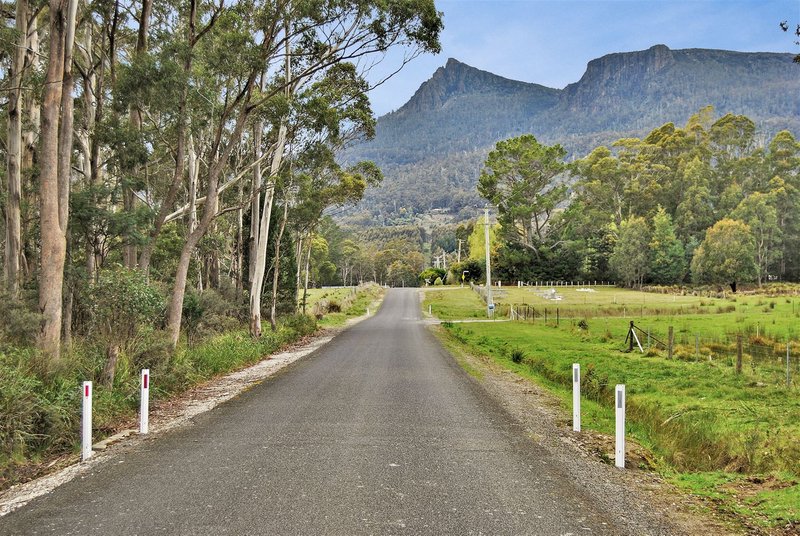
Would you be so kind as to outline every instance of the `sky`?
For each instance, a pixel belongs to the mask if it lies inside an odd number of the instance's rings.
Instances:
[[[666,44],[670,49],[701,48],[766,52],[800,52],[800,47],[794,44],[793,32],[800,19],[800,0],[436,0],[437,9],[444,14],[444,29],[441,35],[442,52],[437,55],[424,55],[416,58],[398,73],[371,91],[370,96],[375,114],[379,116],[401,107],[413,94],[420,85],[451,57],[477,68],[509,78],[559,88],[579,80],[590,60],[609,53],[643,50],[657,44]],[[373,85],[401,65],[402,51],[391,52],[370,71],[368,78]],[[790,32],[780,31],[779,22],[788,20]]]

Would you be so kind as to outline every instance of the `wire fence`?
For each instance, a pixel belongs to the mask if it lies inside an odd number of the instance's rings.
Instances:
[[[672,326],[647,327],[646,322],[637,324],[632,321],[624,339],[607,332],[604,336],[607,340],[619,339],[621,349],[649,355],[663,355],[668,358],[714,364],[718,366],[730,366],[737,372],[745,372],[749,369],[770,382],[785,381],[790,384],[800,376],[800,339],[786,336],[781,340],[775,339],[749,327],[742,332],[728,332],[710,335],[685,329],[677,330]],[[584,309],[536,306],[522,303],[518,304],[495,304],[495,318],[528,323],[540,323],[551,326],[573,329],[588,329],[587,317]],[[619,315],[600,315],[605,316],[623,316]],[[676,314],[673,309],[669,314]]]
[[[677,317],[688,314],[728,313],[735,311],[735,304],[724,304],[711,311],[702,305],[653,306],[616,304],[612,307],[596,305],[560,307],[558,303],[559,295],[553,286],[573,286],[570,282],[544,288],[519,282],[516,286],[531,286],[538,297],[554,301],[552,306],[535,305],[524,303],[498,303],[494,301],[505,296],[501,286],[492,288],[493,318],[520,322],[541,323],[558,327],[588,329],[588,320],[598,318],[638,316],[640,324],[632,322],[621,348],[649,355],[666,354],[666,358],[708,363],[717,366],[729,366],[737,373],[751,372],[768,383],[784,383],[792,387],[795,378],[800,378],[800,340],[791,333],[785,338],[768,336],[757,327],[749,326],[740,331],[709,335],[682,328],[676,332],[673,326],[647,327],[646,317]],[[486,288],[471,283],[469,287],[487,303]],[[604,337],[613,341],[614,336],[606,330]]]

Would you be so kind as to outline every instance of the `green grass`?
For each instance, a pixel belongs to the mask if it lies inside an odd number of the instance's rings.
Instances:
[[[381,286],[374,284],[369,284],[351,288],[321,289],[314,289],[314,304],[323,300],[333,300],[342,307],[340,312],[326,312],[318,321],[319,325],[326,328],[343,326],[349,319],[366,314],[368,308],[372,305],[371,312],[375,312],[378,303],[386,292]],[[313,305],[307,305],[307,312],[311,313],[314,309]]]
[[[353,293],[355,287],[338,287],[334,288],[309,288],[307,292],[307,300],[306,307],[308,312],[313,308],[315,304],[324,299],[336,301],[340,303],[347,297]],[[299,294],[300,303],[302,306],[302,290]]]
[[[765,526],[781,526],[789,522],[800,520],[800,487],[796,478],[791,475],[783,473],[756,477],[722,472],[679,473],[671,476],[670,480],[680,488],[698,496],[709,499],[725,512],[745,517]]]
[[[529,314],[535,311],[536,318],[542,321],[546,313],[548,321],[554,321],[557,315],[563,320],[584,319],[607,323],[611,329],[633,320],[645,330],[651,328],[653,336],[665,340],[669,325],[674,325],[677,343],[694,344],[695,334],[708,341],[716,341],[728,338],[737,333],[760,336],[775,340],[800,339],[800,297],[794,296],[769,297],[756,295],[715,298],[648,293],[612,287],[594,287],[595,292],[578,292],[575,287],[557,287],[556,292],[564,298],[560,301],[548,300],[540,296],[530,287],[510,287],[493,292],[493,300],[497,307],[496,318],[508,318],[509,306],[513,305],[516,311],[521,306],[527,306]],[[486,318],[485,304],[475,291],[466,287],[441,290],[426,290],[423,307],[426,312],[430,304],[434,315],[443,320]]]
[[[463,288],[449,288],[441,290],[432,290],[429,288],[425,289],[424,293],[423,310],[428,311],[429,304],[433,315],[443,320],[461,319],[470,318],[486,318],[485,304],[477,294],[468,287]]]
[[[106,387],[99,382],[106,359],[103,348],[79,341],[63,356],[56,369],[49,368],[48,362],[34,350],[0,350],[0,381],[4,386],[0,395],[0,490],[26,478],[38,475],[42,470],[35,465],[57,457],[77,453],[80,447],[80,384],[86,380],[94,382],[93,417],[94,436],[97,441],[116,431],[126,422],[134,421],[138,408],[139,372],[140,368],[151,368],[154,401],[163,401],[215,376],[255,363],[284,346],[316,330],[314,318],[295,316],[281,319],[278,329],[273,333],[267,324],[260,339],[252,340],[247,329],[240,329],[209,338],[190,348],[182,345],[173,355],[154,343],[151,350],[136,362],[124,354],[120,356],[113,385]]]
[[[581,363],[583,392],[582,419],[584,427],[613,434],[613,385],[624,382],[628,396],[628,434],[653,453],[659,470],[676,473],[676,482],[686,488],[694,486],[713,499],[717,493],[727,509],[753,517],[768,525],[797,518],[800,466],[800,389],[795,385],[787,389],[782,361],[769,359],[751,367],[751,357],[745,353],[743,374],[736,374],[731,353],[736,350],[727,343],[710,343],[716,337],[723,339],[740,330],[746,339],[776,345],[775,354],[779,356],[786,343],[769,340],[794,336],[797,322],[790,299],[758,296],[738,297],[736,301],[683,296],[682,307],[702,307],[710,310],[706,314],[624,317],[602,315],[585,319],[589,329],[577,328],[578,318],[563,319],[557,327],[552,315],[546,325],[540,318],[533,322],[443,323],[446,338],[461,351],[488,356],[505,367],[540,384],[556,395],[566,412],[571,406],[571,363]],[[484,307],[476,293],[469,290],[427,291],[423,309],[429,304],[439,318],[465,318]],[[650,350],[647,354],[622,352],[630,318],[658,337],[665,337],[669,325],[675,326],[675,359],[667,359],[665,351]],[[718,480],[742,482],[746,475],[779,474],[783,488],[757,490],[744,499],[734,485],[723,486]],[[707,334],[699,356],[695,356],[694,333]],[[731,303],[736,308],[730,312],[716,312],[721,303]],[[655,302],[669,303],[670,296],[647,295]],[[526,356],[519,365],[511,360],[516,350]],[[800,356],[800,345],[792,350],[795,364]],[[615,288],[618,301],[629,293]],[[760,339],[755,336],[755,325],[759,326]],[[596,306],[614,306],[598,302]]]

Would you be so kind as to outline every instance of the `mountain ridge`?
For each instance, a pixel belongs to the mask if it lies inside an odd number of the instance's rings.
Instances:
[[[638,137],[668,122],[683,125],[692,114],[711,104],[719,116],[729,113],[746,115],[754,121],[765,139],[784,129],[800,133],[800,70],[792,62],[793,54],[769,52],[743,52],[695,48],[674,50],[660,43],[645,50],[607,54],[589,61],[581,79],[560,89],[503,77],[450,58],[425,81],[402,107],[378,118],[375,138],[352,147],[342,155],[343,160],[370,159],[383,168],[385,177],[382,187],[369,191],[358,210],[368,211],[370,217],[360,217],[362,223],[392,221],[401,207],[405,213],[420,213],[439,207],[454,212],[479,202],[475,187],[484,157],[497,141],[530,132],[545,144],[561,143],[573,157],[580,157],[599,145],[607,145],[622,137]]]

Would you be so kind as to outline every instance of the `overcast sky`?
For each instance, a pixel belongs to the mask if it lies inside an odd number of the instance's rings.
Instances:
[[[609,53],[642,50],[657,44],[664,44],[673,49],[690,48],[709,48],[743,51],[799,52],[800,48],[793,44],[793,30],[800,21],[800,0],[436,0],[436,6],[445,14],[441,54],[418,57],[387,82],[370,93],[375,114],[379,116],[401,107],[434,71],[452,57],[472,66],[509,78],[560,88],[580,79],[589,60]],[[395,52],[373,69],[370,76],[372,84],[398,65],[400,56]],[[781,32],[778,23],[788,19],[790,32]]]

